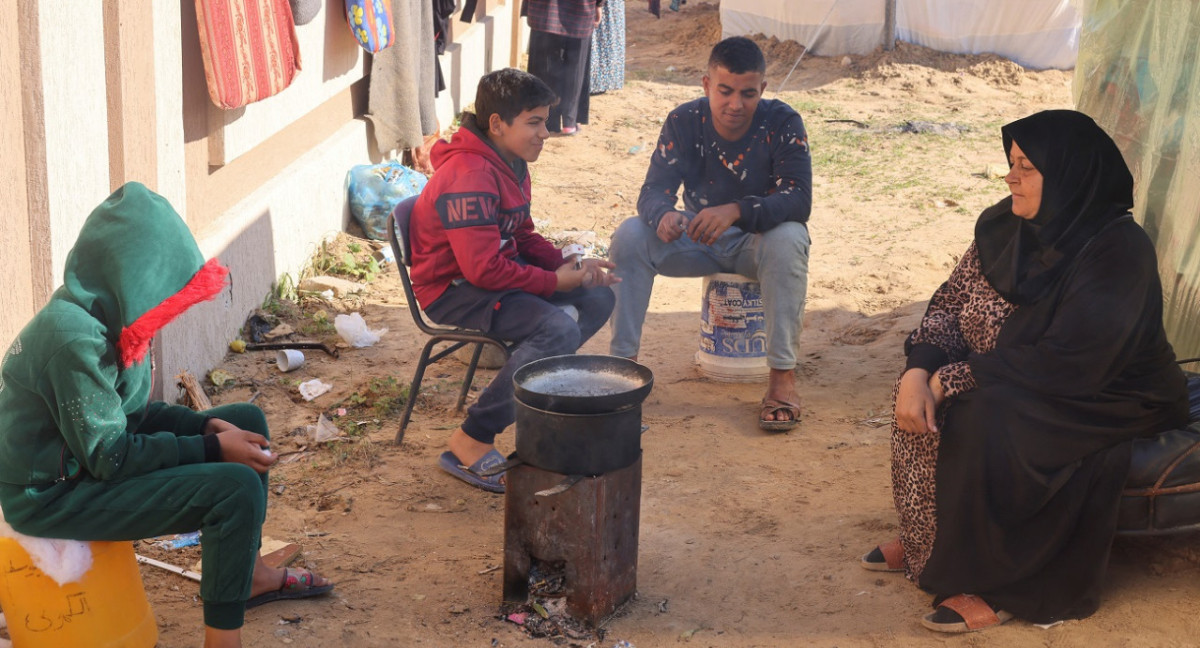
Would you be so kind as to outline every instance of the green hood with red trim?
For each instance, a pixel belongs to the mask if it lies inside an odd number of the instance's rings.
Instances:
[[[150,338],[165,325],[195,303],[215,297],[223,287],[226,270],[214,261],[206,263],[186,224],[166,200],[136,182],[119,188],[88,216],[66,261],[64,283],[11,344],[0,365],[0,484],[35,487],[86,474],[97,479],[118,479],[176,465],[203,461],[202,439],[166,432],[131,434],[146,419],[152,376],[148,359]],[[7,512],[13,504],[4,494],[12,492],[0,488],[0,502]]]

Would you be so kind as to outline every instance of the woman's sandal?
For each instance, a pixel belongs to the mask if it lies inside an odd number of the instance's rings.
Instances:
[[[277,590],[267,592],[253,597],[246,601],[245,608],[249,609],[267,603],[279,600],[307,598],[326,594],[334,588],[334,583],[328,582],[324,585],[315,585],[315,576],[310,570],[284,568],[284,578],[281,587]]]
[[[861,560],[862,567],[871,571],[894,572],[904,571],[904,550],[899,538],[894,539],[881,544],[863,556]]]
[[[960,594],[948,598],[941,602],[935,610],[922,618],[922,625],[930,630],[946,633],[960,633],[973,632],[1000,625],[1013,618],[1012,614],[1005,611],[994,611],[988,603],[978,596],[967,594]]]

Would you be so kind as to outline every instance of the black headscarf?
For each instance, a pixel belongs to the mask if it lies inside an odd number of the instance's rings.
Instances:
[[[1128,212],[1133,204],[1133,179],[1116,144],[1088,115],[1071,110],[1042,111],[1002,127],[1004,148],[1007,157],[1015,141],[1044,178],[1039,210],[1035,218],[1028,220],[1012,214],[1012,196],[1007,197],[983,212],[975,225],[975,238],[983,273],[993,288],[1006,299],[1017,304],[1032,304],[1045,295],[1096,233]]]

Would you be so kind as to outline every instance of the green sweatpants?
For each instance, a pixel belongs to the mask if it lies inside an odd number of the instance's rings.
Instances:
[[[85,474],[35,493],[25,491],[24,495],[36,499],[37,514],[7,520],[16,531],[36,537],[107,541],[136,540],[168,534],[201,531],[202,563],[201,596],[204,602],[204,623],[218,629],[240,629],[244,620],[244,603],[250,596],[253,570],[258,553],[267,500],[267,477],[240,463],[202,463],[181,465],[118,481],[99,481]],[[225,420],[243,429],[269,436],[265,417],[255,405],[240,403],[217,407],[202,414]],[[194,421],[196,413],[182,406],[156,407],[137,432],[196,429],[184,419]]]

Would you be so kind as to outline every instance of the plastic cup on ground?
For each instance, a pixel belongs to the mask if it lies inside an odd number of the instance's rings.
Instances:
[[[276,360],[276,364],[280,371],[285,372],[289,372],[299,368],[303,365],[305,360],[302,351],[291,349],[277,351]]]

